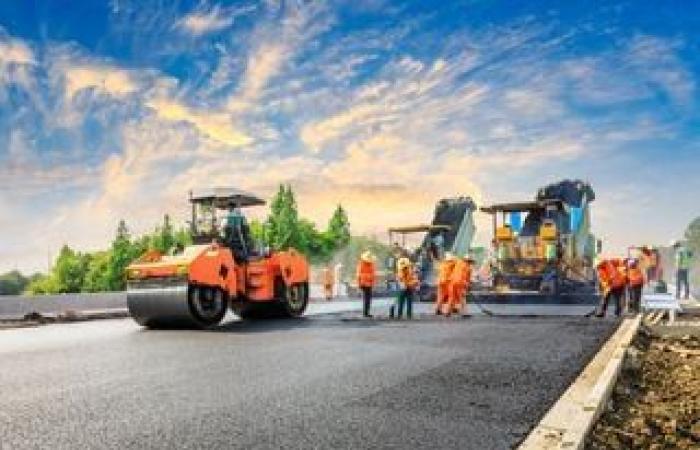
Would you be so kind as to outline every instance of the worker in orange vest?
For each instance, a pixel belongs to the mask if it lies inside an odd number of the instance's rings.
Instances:
[[[615,301],[615,315],[620,317],[622,310],[622,298],[626,284],[626,279],[618,268],[614,260],[610,259],[603,259],[596,268],[602,295],[601,300],[600,308],[596,316],[599,317],[605,317],[608,305],[611,300]]]
[[[458,314],[461,312],[462,304],[466,294],[471,277],[471,267],[467,257],[457,259],[455,262],[450,279],[449,288],[449,296],[448,309],[445,315],[449,316],[453,313]]]
[[[622,282],[624,282],[624,286],[621,292],[620,300],[621,302],[621,308],[624,312],[627,308],[628,303],[627,288],[628,282],[627,265],[625,260],[621,258],[616,258],[612,260],[617,270]]]
[[[323,275],[323,285],[325,300],[329,301],[333,298],[333,287],[334,281],[333,270],[328,266],[323,269],[322,277]]]
[[[401,257],[398,261],[397,279],[401,290],[398,297],[397,314],[397,318],[401,320],[403,313],[404,305],[406,306],[407,318],[412,319],[412,306],[414,294],[419,285],[419,281],[415,274],[413,265],[409,259],[405,257]]]
[[[362,252],[362,254],[357,266],[357,282],[358,286],[362,292],[363,298],[363,317],[372,317],[370,313],[372,294],[372,290],[375,282],[376,276],[374,260],[372,253],[369,251]]]
[[[632,311],[639,314],[641,307],[641,299],[643,287],[645,283],[645,278],[642,270],[640,267],[639,260],[633,258],[628,260],[627,275],[627,283],[629,299],[630,301],[629,306]]]
[[[438,270],[437,291],[436,297],[435,314],[439,315],[445,312],[443,310],[449,307],[450,283],[451,276],[455,265],[455,258],[453,254],[449,252],[447,252],[443,261],[440,262]]]

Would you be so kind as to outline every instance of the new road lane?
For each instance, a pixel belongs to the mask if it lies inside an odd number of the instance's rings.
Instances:
[[[415,448],[506,449],[518,444],[556,400],[615,327],[616,322],[578,317],[477,317],[470,319],[444,319],[421,314],[414,321],[361,320],[352,308],[337,307],[333,313],[322,309],[304,319],[249,323],[231,320],[213,331],[147,331],[124,319],[0,331],[0,449],[74,448]]]

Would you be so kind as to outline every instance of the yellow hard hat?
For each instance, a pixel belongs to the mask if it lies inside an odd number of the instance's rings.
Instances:
[[[410,265],[410,261],[408,258],[404,257],[403,257],[399,259],[397,264],[399,268],[403,268],[408,266]]]
[[[453,261],[455,260],[455,256],[454,254],[450,252],[446,252],[445,255],[445,260],[448,261]]]
[[[366,262],[372,262],[373,260],[373,256],[371,252],[372,251],[367,250],[363,252],[361,256],[361,259]]]

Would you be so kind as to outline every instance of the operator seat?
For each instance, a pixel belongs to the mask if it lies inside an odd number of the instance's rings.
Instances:
[[[249,227],[246,218],[241,214],[239,210],[235,209],[230,212],[225,221],[224,230],[224,242],[231,250],[235,260],[238,262],[246,262],[250,258],[255,256],[254,246]]]

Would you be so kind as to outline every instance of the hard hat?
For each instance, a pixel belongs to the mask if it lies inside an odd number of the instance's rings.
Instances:
[[[361,256],[361,259],[366,262],[372,262],[373,260],[373,256],[371,252],[372,251],[367,250],[363,252]]]
[[[397,264],[399,268],[403,268],[408,266],[410,265],[410,261],[408,258],[404,257],[403,257],[399,259]]]
[[[445,260],[448,261],[454,261],[455,259],[455,258],[454,254],[450,252],[446,252],[445,255]]]

